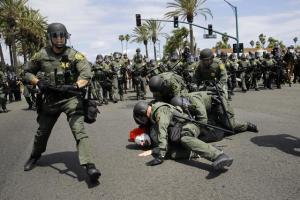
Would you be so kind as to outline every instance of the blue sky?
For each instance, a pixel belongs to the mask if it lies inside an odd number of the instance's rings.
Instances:
[[[108,54],[117,51],[121,51],[121,45],[118,36],[122,34],[131,34],[135,24],[135,14],[140,13],[143,18],[163,19],[165,13],[170,10],[166,8],[168,2],[173,2],[173,0],[63,0],[29,0],[28,5],[35,9],[39,9],[41,14],[47,17],[49,23],[56,22],[60,22],[64,23],[71,34],[71,44],[78,50],[84,53],[90,61],[94,62],[95,58],[97,54]],[[300,38],[300,0],[227,0],[238,8],[239,31],[240,41],[244,43],[244,46],[248,47],[251,40],[258,40],[258,35],[262,33],[283,41],[287,45],[293,44],[293,38],[296,37]],[[226,32],[230,35],[235,36],[235,19],[233,11],[230,6],[222,0],[209,0],[203,5],[211,10],[214,18],[208,18],[207,21],[200,15],[195,18],[194,23],[199,25],[206,26],[213,23],[213,28],[221,32]],[[215,45],[221,39],[203,39],[204,30],[194,28],[196,41],[200,49],[209,48]],[[142,44],[128,43],[128,55],[132,56],[136,48],[140,47],[144,53],[144,47]],[[165,23],[163,32],[169,34],[173,29],[173,23]],[[160,38],[160,49],[162,54],[163,45],[165,42],[165,38]],[[149,44],[150,57],[153,57],[152,44]],[[6,51],[6,62],[9,62]],[[228,42],[232,43],[235,41],[231,40]]]

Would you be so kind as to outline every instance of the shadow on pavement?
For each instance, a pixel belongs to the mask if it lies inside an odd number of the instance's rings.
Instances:
[[[206,179],[212,179],[217,177],[223,173],[227,171],[227,169],[226,169],[219,171],[214,170],[212,166],[208,164],[204,163],[194,160],[174,160],[177,162],[190,166],[205,170],[209,172],[209,173],[206,177]]]
[[[37,164],[40,167],[50,167],[55,170],[59,172],[61,174],[63,174],[78,180],[79,182],[84,181],[85,181],[89,188],[95,187],[95,186],[99,185],[99,182],[95,183],[91,183],[88,179],[86,175],[85,169],[81,166],[80,165],[78,158],[78,152],[72,152],[69,151],[65,152],[60,152],[51,154],[43,155]],[[64,164],[65,168],[55,166],[55,164]]]
[[[259,146],[268,147],[274,147],[288,154],[290,154],[296,156],[300,156],[300,139],[294,136],[293,136],[286,134],[281,134],[277,135],[274,135],[258,136],[251,139],[252,142]],[[298,148],[298,150],[295,149]]]

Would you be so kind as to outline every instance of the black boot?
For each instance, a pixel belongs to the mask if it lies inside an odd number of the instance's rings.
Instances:
[[[214,164],[212,164],[215,170],[221,170],[225,168],[226,167],[232,166],[230,165],[233,163],[233,159],[231,158],[227,155],[223,153],[217,157],[213,163]]]
[[[87,175],[88,175],[91,181],[91,182],[95,182],[98,181],[98,180],[101,175],[100,171],[95,167],[95,164],[89,163],[87,164],[86,165]]]
[[[247,131],[254,132],[256,133],[259,132],[256,125],[249,122],[247,124]]]
[[[32,155],[26,163],[25,163],[24,167],[24,171],[29,171],[33,169],[36,165],[36,163],[40,157],[41,156],[36,157],[32,157]]]

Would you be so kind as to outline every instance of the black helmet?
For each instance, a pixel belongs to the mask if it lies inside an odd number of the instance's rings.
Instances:
[[[134,107],[133,112],[133,117],[136,123],[140,125],[147,125],[147,124],[149,120],[147,116],[148,103],[141,101],[142,102],[138,102]]]
[[[100,54],[99,53],[96,57],[96,61],[101,62],[103,61],[103,56]]]
[[[211,49],[205,48],[207,49],[203,49],[200,53],[200,60],[209,60],[213,58],[213,51],[212,53]]]
[[[113,55],[114,58],[116,59],[120,59],[122,54],[118,52],[114,52]]]
[[[140,48],[137,48],[136,51],[137,53],[141,51]]]
[[[52,38],[55,38],[59,36],[62,38],[63,36],[65,39],[69,39],[70,35],[67,30],[65,26],[63,24],[59,23],[51,23],[53,24],[49,24],[47,30],[48,39],[49,39],[51,45],[53,45],[52,42]],[[56,47],[60,48],[64,47],[66,43],[62,46],[58,46]]]
[[[99,53],[96,57],[96,60],[101,59],[103,59],[103,56],[100,54]]]
[[[63,24],[59,23],[51,23],[53,24],[49,24],[47,30],[47,34],[51,37],[55,36],[55,34],[60,34],[60,36],[64,36],[67,40],[68,39],[70,35],[69,34],[66,28]]]
[[[161,91],[161,87],[163,82],[162,78],[160,76],[156,75],[157,76],[153,76],[149,81],[149,88],[151,92],[157,92]]]
[[[176,96],[172,98],[170,102],[170,104],[174,106],[178,106],[182,108],[186,108],[190,106],[190,103],[188,99],[184,97],[178,96]]]

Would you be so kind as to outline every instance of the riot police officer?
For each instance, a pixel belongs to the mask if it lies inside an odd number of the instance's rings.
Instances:
[[[217,58],[214,58],[213,52],[209,49],[203,49],[200,53],[200,61],[195,71],[194,80],[198,87],[202,84],[203,84],[207,81],[217,81],[220,86],[222,89],[226,97],[227,97],[227,86],[226,88],[227,80],[227,72],[225,66],[222,62],[222,61]]]
[[[47,29],[47,34],[49,42],[49,46],[43,48],[33,56],[28,65],[25,76],[28,81],[34,85],[38,86],[43,96],[39,101],[37,121],[39,125],[34,141],[33,148],[29,159],[24,166],[25,171],[32,170],[41,156],[45,151],[49,136],[54,125],[62,112],[66,114],[72,132],[76,141],[80,165],[86,168],[86,172],[92,182],[97,181],[101,174],[93,162],[90,150],[89,137],[84,127],[83,99],[80,91],[86,87],[92,76],[91,67],[84,55],[72,48],[66,45],[70,35],[64,25],[60,23],[51,23]],[[41,73],[44,78],[37,78],[36,73]]]
[[[137,94],[137,99],[146,99],[146,80],[144,70],[145,72],[145,64],[144,64],[142,55],[140,53],[139,47],[136,51],[137,54],[134,57],[134,62],[132,66],[132,74],[133,84],[136,90]]]
[[[192,123],[187,120],[181,120],[176,117],[179,116],[186,116],[182,111],[171,105],[166,103],[159,102],[149,103],[143,102],[139,102],[134,106],[133,113],[133,117],[136,123],[141,126],[150,126],[151,131],[150,136],[155,144],[152,153],[155,158],[146,164],[153,166],[158,165],[163,163],[169,150],[169,145],[173,143],[179,143],[182,147],[186,149],[191,150],[197,154],[202,156],[207,159],[213,162],[212,164],[215,170],[225,169],[223,167],[228,167],[233,163],[233,159],[221,151],[217,149],[211,145],[206,143],[202,141],[197,138],[200,133],[200,128],[196,124]]]

